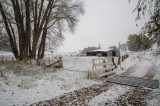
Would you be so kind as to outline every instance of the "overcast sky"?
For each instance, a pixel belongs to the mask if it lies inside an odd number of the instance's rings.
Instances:
[[[128,0],[82,0],[84,1],[85,9],[85,13],[82,17],[81,15],[80,21],[78,25],[74,34],[70,33],[65,33],[65,39],[62,46],[57,50],[60,52],[70,52],[80,50],[86,47],[90,46],[97,46],[100,44],[102,48],[108,48],[109,46],[118,45],[119,42],[123,43],[127,41],[127,38],[129,34],[137,33],[140,29],[140,25],[139,27],[136,26],[135,17],[137,15],[132,13],[133,9],[135,6],[135,0],[134,0],[130,3],[128,3]]]

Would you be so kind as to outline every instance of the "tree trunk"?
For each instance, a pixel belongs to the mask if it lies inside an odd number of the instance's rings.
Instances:
[[[41,41],[40,46],[38,52],[38,58],[41,59],[44,57],[45,48],[45,44],[47,32],[47,28],[45,28],[43,32]]]
[[[17,60],[19,57],[17,46],[16,47],[16,42],[13,41],[13,38],[8,24],[6,15],[5,15],[1,2],[0,3],[0,9],[2,16],[3,20],[6,20],[4,21],[5,27],[5,28],[9,37],[11,48],[14,55]]]
[[[37,33],[37,32],[33,34],[33,38],[32,47],[31,58],[34,59],[36,58],[37,46],[39,39],[40,33]]]
[[[23,14],[24,14],[22,9],[20,7],[19,1],[17,0],[11,0],[12,3],[15,16],[15,20],[17,24],[16,23],[18,32],[19,40],[19,47],[20,55],[19,60],[26,60],[28,57],[28,42],[27,44],[28,40],[27,37],[28,37],[24,29],[25,29],[24,24],[24,18]],[[28,2],[27,0],[26,2]]]
[[[112,62],[115,67],[116,69],[117,67],[116,63],[115,65],[114,57],[112,57]]]

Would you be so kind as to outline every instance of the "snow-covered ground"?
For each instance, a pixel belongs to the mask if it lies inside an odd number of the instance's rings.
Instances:
[[[14,66],[2,65],[0,65],[0,67],[1,71],[5,72],[6,77],[2,78],[0,76],[0,105],[3,106],[10,106],[14,105],[18,106],[27,105],[43,100],[51,99],[59,95],[81,88],[90,86],[94,84],[99,84],[102,82],[100,81],[88,80],[87,77],[87,73],[74,71],[68,71],[63,69],[57,70],[55,71],[54,69],[50,68],[45,69],[44,67],[35,67],[34,65],[22,66],[23,67],[23,73],[21,69],[21,71],[16,71]]]
[[[5,106],[17,105],[16,106],[28,105],[32,104],[32,103],[44,100],[52,99],[58,96],[84,87],[88,87],[94,84],[99,84],[104,83],[100,80],[91,80],[87,79],[87,74],[88,70],[90,70],[92,66],[92,59],[97,58],[99,57],[65,57],[64,56],[63,61],[64,68],[62,69],[55,70],[54,68],[46,68],[41,66],[29,65],[9,64],[3,65],[5,64],[0,64],[0,71],[4,72],[4,76],[6,77],[0,77],[0,105]],[[122,62],[120,67],[119,65],[117,69],[115,69],[117,74],[121,74],[131,67],[134,66],[135,70],[133,72],[129,73],[129,76],[139,77],[143,77],[154,63],[157,67],[156,69],[157,73],[154,79],[160,79],[160,57],[156,58],[154,56],[153,57],[151,52],[146,52],[145,55],[143,54],[145,53],[134,53],[130,54],[130,57]],[[102,106],[107,105],[108,102],[111,105],[115,105],[114,103],[118,97],[132,90],[133,88],[131,87],[119,85],[115,84],[108,90],[90,100],[89,105],[92,106]],[[160,90],[159,88],[154,90],[153,90],[152,94],[148,98],[147,100],[148,106],[152,105],[157,103],[158,104],[160,103]],[[144,56],[147,55],[147,58],[145,57]]]
[[[116,85],[116,84],[113,86],[108,90],[90,100],[89,105],[92,106],[97,106],[114,105],[118,105],[115,103],[118,98],[119,97],[124,94],[128,92],[133,90],[133,87],[126,86],[122,85]],[[121,74],[121,73],[125,72],[125,68],[126,70],[128,66],[129,67],[130,67],[134,65],[134,64],[138,64],[136,65],[135,66],[135,70],[133,72],[129,73],[128,77],[129,76],[134,77],[142,77],[146,75],[148,71],[152,68],[153,65],[152,62],[148,61],[147,59],[142,56],[140,57],[140,61],[137,56],[138,55],[140,54],[133,54],[135,55],[130,55],[132,56],[123,62],[121,67],[124,67],[124,70],[123,70],[119,70],[121,69],[119,68],[116,69],[117,73],[117,74]],[[158,106],[157,104],[156,106]]]
[[[104,106],[108,105],[111,106],[115,106],[116,105],[115,102],[117,98],[127,92],[131,91],[132,89],[132,87],[124,86],[116,85],[116,84],[112,86],[111,87],[111,88],[105,92],[104,92],[90,100],[89,105],[90,106]]]
[[[147,104],[147,106],[160,106],[160,87],[158,89],[154,89],[148,96],[146,100]],[[155,79],[159,80],[159,85],[160,85],[160,56],[156,56],[158,57],[150,57],[150,58],[154,63],[157,67],[156,68],[156,73],[154,79]]]
[[[12,52],[10,52],[0,51],[0,57],[13,57],[14,56]]]

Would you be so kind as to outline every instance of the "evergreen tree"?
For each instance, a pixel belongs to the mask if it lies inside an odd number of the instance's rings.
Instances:
[[[148,39],[149,38],[144,35],[140,35],[132,34],[130,35],[129,35],[127,43],[128,47],[130,51],[137,51],[135,52],[145,50],[150,48],[151,47],[150,40]]]

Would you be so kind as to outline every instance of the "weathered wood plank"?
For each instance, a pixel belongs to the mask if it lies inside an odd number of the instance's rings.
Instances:
[[[103,66],[110,65],[114,65],[111,63],[97,63],[99,64],[95,64],[95,66]]]
[[[105,81],[108,82],[114,83],[118,84],[131,86],[136,87],[145,87],[154,89],[159,87],[159,80],[152,80],[140,78],[133,77],[119,76],[117,75],[111,78],[109,78]]]
[[[58,59],[57,61],[46,66],[47,67],[49,67],[58,63],[59,61]]]
[[[114,66],[110,66],[105,68],[96,69],[97,72],[101,71],[105,71],[103,72],[108,71],[109,71],[115,68]]]
[[[115,74],[117,72],[115,71],[110,71],[105,73],[104,73],[99,76],[102,77],[112,74]]]

